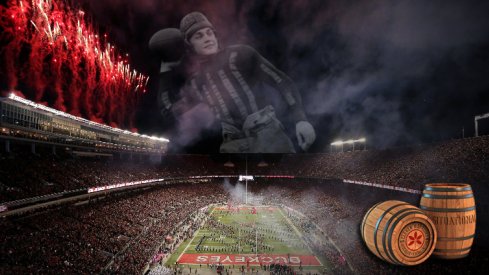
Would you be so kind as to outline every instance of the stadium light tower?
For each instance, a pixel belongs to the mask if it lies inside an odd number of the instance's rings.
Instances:
[[[343,153],[343,141],[339,140],[341,141],[336,141],[332,143],[331,144],[331,152],[333,147],[334,146],[340,146],[341,144],[342,151]]]
[[[485,119],[485,118],[489,118],[489,113],[487,113],[482,115],[476,116],[474,117],[475,129],[475,137],[478,137],[479,136],[478,131],[478,120]]]
[[[364,145],[363,151],[364,150],[366,150],[366,138],[361,138],[356,140],[350,139],[351,140],[341,141],[343,140],[336,141],[330,144],[331,146],[331,151],[333,150],[333,146],[341,146],[342,153],[344,150],[344,144],[351,144],[354,152],[355,150],[355,143],[363,143]]]

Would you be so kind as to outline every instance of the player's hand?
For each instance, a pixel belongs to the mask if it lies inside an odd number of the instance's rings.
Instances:
[[[298,121],[296,125],[296,133],[299,146],[305,151],[310,147],[315,140],[316,138],[316,134],[314,129],[311,124],[307,121]]]

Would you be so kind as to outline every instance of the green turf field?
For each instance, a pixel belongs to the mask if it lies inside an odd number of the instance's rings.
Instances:
[[[223,206],[211,208],[209,217],[192,238],[183,243],[166,263],[168,267],[178,262],[193,265],[217,262],[228,265],[242,263],[246,263],[256,265],[277,263],[281,260],[286,263],[304,267],[313,266],[317,268],[324,265],[313,254],[309,248],[301,239],[301,233],[286,217],[284,210],[274,206],[255,207],[249,206],[231,207]]]
[[[289,253],[300,254],[310,254],[305,244],[301,241],[295,228],[287,221],[279,208],[257,208],[256,214],[251,214],[253,208],[247,208],[243,209],[238,212],[223,210],[216,208],[212,211],[210,218],[203,227],[199,231],[192,242],[187,249],[185,253],[199,253],[208,252],[219,253],[264,254],[285,254]]]

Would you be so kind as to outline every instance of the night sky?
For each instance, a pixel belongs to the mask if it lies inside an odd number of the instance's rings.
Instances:
[[[137,70],[150,76],[148,91],[144,96],[138,109],[136,125],[140,133],[164,135],[171,139],[178,128],[173,120],[163,120],[159,115],[155,105],[159,59],[148,50],[148,42],[153,33],[167,27],[178,27],[180,19],[189,12],[200,11],[206,14],[215,27],[222,46],[236,44],[248,44],[257,49],[260,53],[292,78],[301,92],[305,110],[311,122],[315,126],[318,138],[310,152],[327,152],[333,140],[367,137],[368,147],[384,148],[462,138],[462,128],[466,136],[474,136],[474,116],[489,112],[489,1],[294,1],[290,0],[248,1],[218,0],[214,1],[124,0],[79,0],[83,10],[90,15],[101,30],[107,31],[110,40],[131,55],[131,63]],[[198,129],[171,150],[175,152],[211,152],[217,150],[219,143],[219,130],[215,125],[209,129]],[[482,122],[482,134],[489,134],[489,122]],[[285,121],[286,126],[293,132],[293,127]]]

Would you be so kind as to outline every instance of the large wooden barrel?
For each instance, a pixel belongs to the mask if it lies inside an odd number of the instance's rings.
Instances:
[[[433,255],[439,258],[448,259],[456,259],[465,257],[469,254],[474,238],[476,227],[476,213],[474,196],[470,184],[464,184],[438,183],[436,184],[426,184],[422,196],[420,203],[420,208],[431,218],[437,229],[438,235],[437,244]]]
[[[370,208],[364,217],[360,228],[362,237],[370,251],[380,258],[390,263],[400,265],[416,265],[425,261],[432,253],[435,247],[437,234],[435,226],[427,216],[419,208],[402,201],[391,200],[379,203]]]

